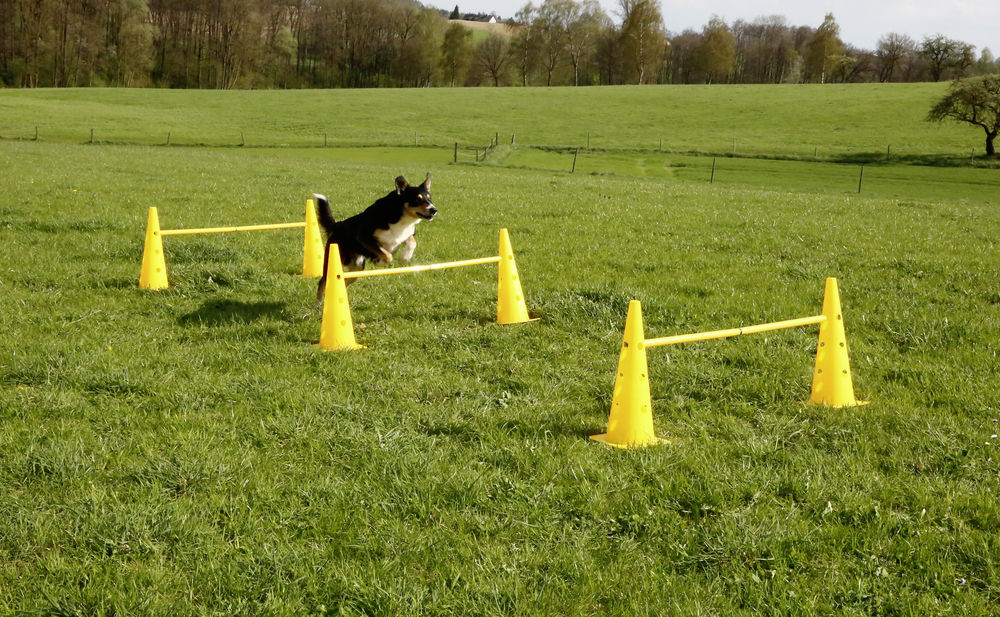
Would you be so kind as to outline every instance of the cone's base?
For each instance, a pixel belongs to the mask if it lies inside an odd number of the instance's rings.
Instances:
[[[538,318],[528,318],[530,319],[515,321],[500,321],[494,322],[500,325],[512,325],[532,322],[541,320]]]
[[[312,344],[315,348],[320,349],[324,351],[347,351],[363,349],[368,349],[365,345],[360,344],[356,344],[352,346],[340,346],[331,348],[327,348],[321,347],[320,343],[317,342]]]
[[[824,406],[836,408],[844,408],[864,406],[869,404],[869,401],[861,400],[855,400],[851,402],[839,404],[830,404],[822,401],[818,402],[811,399],[805,402],[806,404],[818,406]]]
[[[607,440],[607,434],[601,434],[597,435],[591,435],[589,439],[614,447],[621,449],[625,449],[661,445],[672,443],[668,440],[662,438],[654,437],[653,441],[644,443],[636,442],[632,442],[623,444],[611,442]]]

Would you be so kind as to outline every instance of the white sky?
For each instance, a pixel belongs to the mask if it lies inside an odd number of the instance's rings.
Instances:
[[[1000,55],[1000,0],[806,0],[717,0],[709,2],[686,0],[660,0],[661,10],[667,29],[676,34],[688,28],[700,31],[714,13],[729,23],[739,19],[750,21],[759,16],[783,15],[792,26],[806,25],[818,28],[827,12],[833,13],[841,31],[841,39],[856,46],[874,50],[880,37],[891,32],[906,34],[918,42],[924,37],[940,34],[975,45],[978,53],[986,46],[996,55]],[[451,10],[457,2],[460,12],[496,12],[502,19],[511,18],[528,0],[423,0],[425,4]],[[618,23],[617,0],[599,0],[606,13]],[[533,0],[537,6],[542,0]]]

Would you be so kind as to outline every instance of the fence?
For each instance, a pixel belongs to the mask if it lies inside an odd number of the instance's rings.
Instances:
[[[655,436],[652,419],[652,404],[649,385],[646,348],[709,340],[818,324],[820,328],[814,371],[810,404],[840,407],[861,405],[865,402],[855,400],[837,281],[829,277],[826,281],[822,312],[818,315],[731,329],[649,339],[645,338],[640,301],[636,300],[630,302],[616,377],[607,431],[603,434],[590,436],[594,440],[620,448],[651,446],[665,441]]]
[[[223,227],[161,230],[156,206],[149,209],[139,285],[139,289],[164,289],[169,286],[162,237],[167,236],[259,231],[298,228],[304,228],[303,270],[302,277],[317,277],[322,274],[323,254],[323,244],[320,234],[313,200],[307,200],[305,221],[286,223]]]
[[[405,267],[353,272],[344,272],[338,245],[332,244],[330,248],[320,339],[317,347],[326,350],[353,350],[363,348],[355,339],[353,321],[346,289],[346,280],[439,270],[498,262],[497,324],[510,324],[534,321],[529,318],[507,229],[501,229],[499,233],[499,255],[467,260]]]

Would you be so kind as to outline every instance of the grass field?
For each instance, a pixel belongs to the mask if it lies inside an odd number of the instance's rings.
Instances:
[[[78,90],[38,92],[0,91],[0,136],[48,119],[42,141],[0,140],[0,567],[0,613],[55,615],[757,615],[991,615],[1000,613],[997,401],[1000,312],[996,170],[887,164],[870,170],[872,194],[856,194],[856,166],[818,162],[720,158],[715,185],[707,182],[711,156],[595,151],[568,174],[566,150],[498,149],[482,164],[451,164],[453,140],[488,141],[493,125],[464,117],[456,128],[435,115],[426,128],[440,147],[412,147],[366,112],[387,97],[415,97],[403,115],[440,105],[439,92],[210,93]],[[396,174],[418,177],[429,170],[440,215],[420,228],[416,264],[495,255],[497,228],[509,228],[530,311],[541,320],[509,328],[494,325],[496,268],[488,266],[359,281],[349,289],[361,352],[319,352],[314,280],[301,278],[301,231],[166,238],[170,290],[137,290],[146,209],[155,205],[166,228],[296,221],[311,191],[338,195],[337,214],[348,215],[388,190]],[[840,409],[807,406],[817,331],[810,328],[649,351],[655,425],[669,446],[620,452],[587,440],[604,431],[627,302],[640,298],[651,337],[817,314],[826,276],[839,279],[855,386],[867,407]],[[147,136],[172,124],[165,111],[199,126],[188,141],[214,143],[259,114],[268,115],[267,141],[289,147],[160,147]],[[300,147],[323,123],[324,108],[342,110],[336,122],[357,127],[342,148]],[[540,118],[515,127],[542,145],[574,144],[578,130]],[[960,150],[959,127],[919,125],[926,154]],[[75,132],[104,118],[118,143],[82,144]],[[600,134],[624,149],[636,117]],[[688,149],[711,152],[709,145],[693,120]],[[575,95],[572,91],[527,91],[524,100]],[[889,100],[937,86],[879,90]]]
[[[0,137],[33,139],[36,126],[43,141],[78,143],[89,142],[91,128],[97,141],[149,144],[172,144],[321,146],[325,141],[330,145],[413,145],[484,145],[498,133],[506,144],[513,133],[517,144],[551,146],[589,146],[595,148],[660,148],[681,152],[692,151],[725,154],[737,153],[794,156],[849,157],[867,154],[904,156],[969,158],[973,150],[983,153],[983,131],[969,125],[928,123],[924,119],[933,102],[944,94],[947,84],[830,84],[826,85],[554,88],[463,88],[336,91],[235,91],[227,92],[93,89],[79,90],[0,90]]]

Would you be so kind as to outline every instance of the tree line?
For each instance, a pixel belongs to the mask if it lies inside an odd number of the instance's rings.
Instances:
[[[448,18],[449,13],[408,0],[3,0],[0,4],[0,83],[25,87],[112,86],[233,89],[259,88],[591,85],[693,83],[790,83],[934,81],[1000,72],[1000,63],[989,51],[940,34],[917,41],[902,33],[887,33],[871,51],[845,43],[832,13],[815,27],[790,25],[781,15],[729,23],[715,16],[700,30],[668,31],[657,0],[618,0],[617,23],[593,0],[548,0],[524,5],[500,33],[474,35],[472,30]]]

